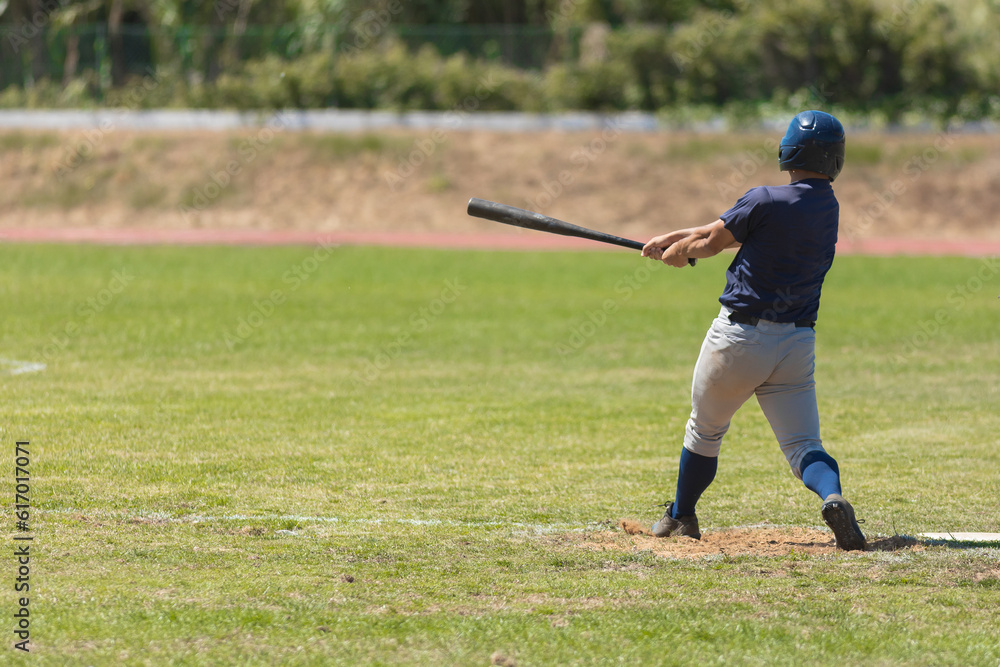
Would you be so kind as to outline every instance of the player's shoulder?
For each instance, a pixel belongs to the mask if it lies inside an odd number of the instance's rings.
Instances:
[[[752,190],[757,190],[756,197],[773,204],[791,203],[800,200],[804,194],[798,183],[760,186]]]
[[[741,199],[747,202],[757,204],[768,204],[773,202],[775,198],[771,190],[774,186],[757,186],[747,191],[742,197]]]

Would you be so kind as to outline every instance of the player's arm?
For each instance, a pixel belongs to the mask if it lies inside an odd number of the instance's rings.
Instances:
[[[736,247],[740,245],[730,231],[726,229],[723,220],[719,219],[708,225],[676,231],[652,238],[642,249],[642,256],[658,259],[673,266],[680,267],[687,265],[688,258],[706,258],[711,257],[730,247]]]

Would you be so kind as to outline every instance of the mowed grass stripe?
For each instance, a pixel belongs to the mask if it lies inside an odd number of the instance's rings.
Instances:
[[[485,664],[496,650],[524,664],[685,663],[718,658],[747,663],[885,664],[997,664],[1000,652],[994,631],[1000,591],[997,550],[932,547],[893,554],[731,558],[680,563],[629,550],[600,552],[581,548],[578,533],[534,535],[525,526],[595,527],[622,516],[654,520],[656,503],[670,498],[689,399],[691,369],[723,285],[726,257],[676,271],[620,253],[509,253],[339,247],[320,257],[310,248],[123,248],[19,245],[0,247],[0,293],[6,306],[0,357],[47,363],[43,372],[2,376],[5,440],[32,440],[38,575],[32,593],[33,635],[40,664],[132,662],[190,664]],[[819,324],[817,377],[825,443],[841,463],[846,491],[872,534],[1000,530],[995,498],[1000,494],[995,336],[1000,279],[983,260],[841,257],[828,278]],[[699,508],[704,529],[758,524],[817,526],[819,502],[790,475],[766,422],[752,401],[737,416],[723,449],[719,476]],[[338,517],[339,524],[296,517]]]

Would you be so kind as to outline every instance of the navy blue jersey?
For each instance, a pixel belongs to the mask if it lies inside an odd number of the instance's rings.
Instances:
[[[822,283],[833,262],[838,232],[839,206],[829,180],[822,179],[805,179],[788,185],[755,187],[744,194],[733,207],[720,216],[726,227],[742,245],[727,271],[727,286],[719,300],[723,305],[741,313],[782,323],[817,319]]]

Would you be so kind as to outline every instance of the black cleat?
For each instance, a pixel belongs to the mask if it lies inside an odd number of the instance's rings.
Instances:
[[[695,514],[682,516],[678,519],[672,518],[673,501],[665,504],[666,510],[664,516],[655,524],[651,528],[652,534],[657,537],[680,536],[685,536],[700,539],[701,535],[698,524],[698,520]]]
[[[824,500],[821,511],[824,520],[833,532],[839,549],[847,551],[866,549],[866,540],[858,524],[853,507],[840,494],[831,494]]]

